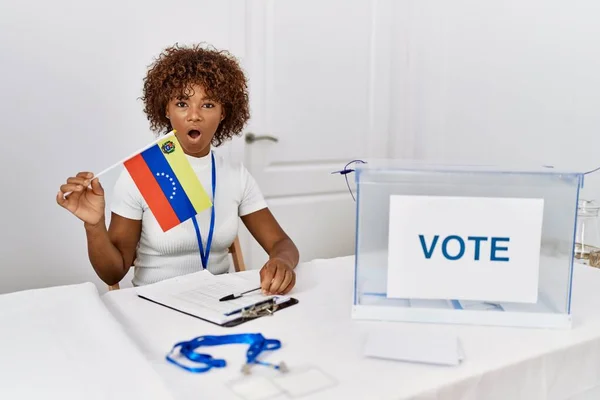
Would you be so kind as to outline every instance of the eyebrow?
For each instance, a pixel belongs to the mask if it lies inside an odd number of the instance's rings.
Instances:
[[[190,98],[192,96],[188,96],[185,95],[181,96],[176,96],[175,99],[178,100],[186,100]],[[206,97],[203,97],[199,100],[206,101],[215,101],[214,99],[209,96],[204,96]]]

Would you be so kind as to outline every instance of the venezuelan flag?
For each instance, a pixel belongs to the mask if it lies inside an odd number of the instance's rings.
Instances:
[[[186,157],[175,135],[168,135],[145,150],[124,162],[125,166],[162,229],[165,232],[210,207],[211,201]]]

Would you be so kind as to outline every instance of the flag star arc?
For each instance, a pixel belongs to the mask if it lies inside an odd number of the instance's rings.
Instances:
[[[157,172],[156,175],[158,177],[163,177],[168,178],[172,185],[172,193],[169,197],[170,200],[172,200],[176,194],[176,190],[177,188],[176,184],[173,180],[173,178],[168,175],[170,174],[166,174],[163,172]]]

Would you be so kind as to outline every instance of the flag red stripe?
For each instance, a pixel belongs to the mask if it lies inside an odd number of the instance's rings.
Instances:
[[[180,223],[180,222],[172,207],[142,156],[139,154],[124,163],[124,165],[129,172],[131,176],[163,231],[167,231]]]

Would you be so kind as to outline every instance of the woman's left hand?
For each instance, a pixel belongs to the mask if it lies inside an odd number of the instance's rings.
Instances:
[[[286,294],[295,286],[295,273],[293,267],[285,260],[277,258],[271,258],[262,268],[260,271],[261,287],[263,293],[269,295],[281,295]]]

